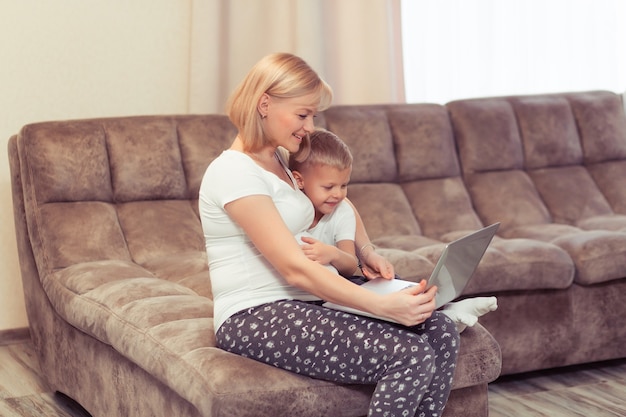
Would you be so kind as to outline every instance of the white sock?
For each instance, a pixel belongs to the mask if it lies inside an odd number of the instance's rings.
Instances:
[[[474,316],[479,317],[491,311],[495,311],[497,308],[497,299],[494,295],[490,297],[478,297],[468,298],[460,301],[448,303],[444,307],[444,309],[449,309],[474,315]]]
[[[462,332],[467,326],[472,327],[478,321],[478,317],[482,316],[490,311],[495,311],[497,308],[497,298],[493,296],[489,297],[477,297],[465,299],[457,302],[447,303],[441,311],[454,321],[457,326],[458,331]]]

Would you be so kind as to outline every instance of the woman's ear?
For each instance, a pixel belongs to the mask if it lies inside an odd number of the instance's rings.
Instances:
[[[266,118],[268,113],[270,97],[267,93],[264,93],[260,98],[258,102],[257,109],[257,110],[262,118]]]
[[[293,176],[296,181],[298,188],[302,190],[304,187],[304,179],[300,172],[295,170],[291,172]]]

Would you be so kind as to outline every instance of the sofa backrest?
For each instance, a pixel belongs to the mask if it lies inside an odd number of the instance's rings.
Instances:
[[[537,95],[458,100],[447,104],[453,124],[464,178],[476,209],[484,222],[502,221],[502,232],[521,226],[557,223],[579,226],[592,219],[604,216],[611,216],[623,209],[622,203],[626,203],[626,192],[613,192],[614,181],[607,178],[603,187],[598,186],[609,170],[624,170],[623,162],[615,162],[616,158],[622,160],[626,146],[626,119],[618,95],[606,92]]]
[[[502,98],[453,101],[447,104],[453,127],[464,177],[475,208],[485,223],[491,224],[500,221],[502,230],[528,224],[542,224],[551,222],[550,215],[528,174],[524,170],[524,162],[523,147],[513,107],[506,99]]]
[[[364,219],[368,232],[374,240],[380,237],[418,235],[437,240],[450,231],[462,229],[471,230],[480,227],[481,223],[474,211],[462,180],[450,121],[445,106],[433,104],[414,104],[390,105],[337,106],[326,111],[324,115],[324,126],[339,135],[354,152],[354,165],[348,196],[355,204]],[[414,245],[421,246],[421,242],[417,239]]]
[[[615,187],[615,178],[626,178],[626,118],[624,114],[624,107],[619,95],[608,92],[598,91],[566,95],[571,107],[576,121],[582,145],[584,164],[614,211],[621,214],[626,214],[626,187]]]
[[[612,214],[611,208],[583,164],[583,155],[582,144],[572,109],[566,96],[541,96],[512,98],[511,102],[516,113],[524,150],[524,165],[549,211],[554,222],[574,225],[587,218]]]
[[[626,212],[626,191],[611,186],[610,176],[626,174],[626,120],[618,95],[602,92],[457,100],[444,106],[433,104],[399,104],[332,107],[318,117],[318,124],[338,134],[350,147],[355,157],[349,196],[358,208],[373,240],[404,238],[408,250],[447,239],[446,233],[472,230],[499,220],[502,229],[559,222],[573,224],[589,218]],[[158,275],[167,273],[164,258],[205,251],[197,208],[197,196],[204,169],[229,144],[237,133],[225,115],[126,117],[41,123],[25,126],[16,138],[27,221],[39,270],[50,272],[80,263],[107,260],[133,261]],[[189,273],[197,273],[200,267],[196,265]]]
[[[235,130],[224,115],[168,117],[157,116],[50,122],[25,126],[18,135],[18,144],[22,182],[25,198],[25,209],[32,243],[42,245],[35,250],[40,271],[50,272],[79,263],[106,260],[131,260],[141,265],[159,257],[189,251],[205,250],[197,210],[197,196],[201,179],[208,162],[229,145]]]

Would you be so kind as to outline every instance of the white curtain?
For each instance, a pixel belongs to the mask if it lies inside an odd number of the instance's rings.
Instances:
[[[474,0],[402,0],[402,27],[405,81],[407,101],[444,103],[454,99],[514,94],[526,94],[603,89],[623,93],[626,89],[626,3],[622,0]]]
[[[280,51],[294,53],[304,58],[332,86],[335,93],[334,104],[400,102],[404,100],[400,37],[399,0],[192,0],[192,10],[189,97],[189,112],[221,112],[226,98],[255,62],[268,53]]]

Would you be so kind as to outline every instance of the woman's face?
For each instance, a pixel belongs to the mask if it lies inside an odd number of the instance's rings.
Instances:
[[[282,146],[292,153],[298,150],[303,139],[306,135],[314,130],[314,124],[313,119],[316,113],[316,107],[310,103],[316,103],[317,96],[313,94],[295,98],[281,99],[265,95],[260,106],[261,114],[268,116],[263,119],[265,133],[273,146]]]

